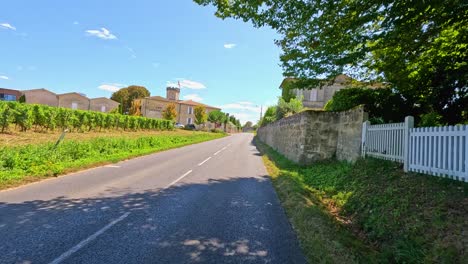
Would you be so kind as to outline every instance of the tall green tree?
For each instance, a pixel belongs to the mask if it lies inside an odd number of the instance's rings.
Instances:
[[[119,102],[122,108],[122,113],[124,114],[128,114],[132,105],[132,103],[135,99],[139,99],[144,98],[150,96],[150,92],[144,87],[142,86],[133,85],[123,88],[118,91],[113,93],[111,97],[112,100]]]
[[[175,121],[177,117],[177,113],[176,106],[174,103],[169,103],[163,111],[162,115],[164,119],[168,120]]]
[[[212,123],[214,123],[216,128],[220,126],[224,121],[226,116],[225,115],[224,113],[218,110],[214,111],[213,111],[208,114],[208,121]]]
[[[193,0],[202,5],[212,4],[217,8],[216,15],[222,18],[232,17],[252,22],[256,27],[268,26],[277,31],[281,37],[276,42],[283,51],[280,57],[285,76],[299,77],[299,81],[295,83],[296,87],[303,88],[318,84],[319,80],[332,78],[341,72],[360,80],[375,81],[385,81],[412,106],[411,114],[417,115],[434,111],[441,115],[449,123],[461,122],[468,111],[468,9],[465,0],[424,0],[419,1],[397,0],[262,0],[255,1],[244,0]]]
[[[206,108],[204,106],[200,105],[194,108],[195,122],[197,125],[201,125],[205,123],[207,120],[208,116],[206,112]]]

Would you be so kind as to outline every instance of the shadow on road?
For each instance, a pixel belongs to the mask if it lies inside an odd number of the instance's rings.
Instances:
[[[4,242],[0,244],[0,262],[7,263],[31,261],[35,263],[49,262],[105,226],[113,220],[126,213],[130,213],[126,219],[111,228],[87,246],[71,256],[68,260],[72,262],[111,263],[139,263],[148,262],[171,263],[209,262],[218,263],[225,262],[260,263],[266,262],[287,263],[303,262],[294,236],[274,193],[270,181],[265,177],[256,178],[251,177],[216,180],[210,180],[206,183],[195,183],[178,185],[165,190],[149,190],[135,192],[131,189],[108,190],[104,196],[79,199],[60,197],[50,200],[36,200],[19,203],[8,203],[0,202],[0,236]]]

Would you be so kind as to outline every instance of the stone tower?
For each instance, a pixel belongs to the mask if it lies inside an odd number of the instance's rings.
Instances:
[[[166,98],[169,100],[177,101],[179,100],[180,90],[179,88],[169,87],[167,87],[166,90]]]

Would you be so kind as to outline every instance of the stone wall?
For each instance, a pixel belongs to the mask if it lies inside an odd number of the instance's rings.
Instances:
[[[77,108],[75,109],[84,110],[89,110],[90,108],[90,101],[88,98],[77,93],[68,93],[64,94],[61,94],[57,95],[58,99],[58,106],[60,107],[69,108],[73,109],[73,104],[76,104]]]
[[[300,164],[306,165],[311,164],[317,161],[335,157],[340,160],[356,161],[360,154],[360,146],[362,123],[367,119],[367,115],[361,106],[357,108],[343,112],[331,112],[308,110],[300,113],[277,121],[258,129],[257,134],[260,140],[264,142],[289,159]]]
[[[46,105],[53,106],[57,107],[59,105],[59,101],[57,95],[54,93],[45,89],[33,89],[35,90],[30,90],[22,91],[22,92],[25,96],[25,102],[31,104],[41,104]]]
[[[119,103],[115,101],[108,98],[102,97],[100,98],[96,98],[90,99],[90,110],[92,111],[105,112],[107,113],[119,107]]]

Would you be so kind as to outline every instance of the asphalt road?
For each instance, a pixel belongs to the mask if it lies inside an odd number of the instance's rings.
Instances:
[[[239,134],[220,139],[171,150],[28,185],[0,192],[0,263],[6,263],[305,263],[296,238],[276,195],[257,150],[252,144],[252,134]]]

